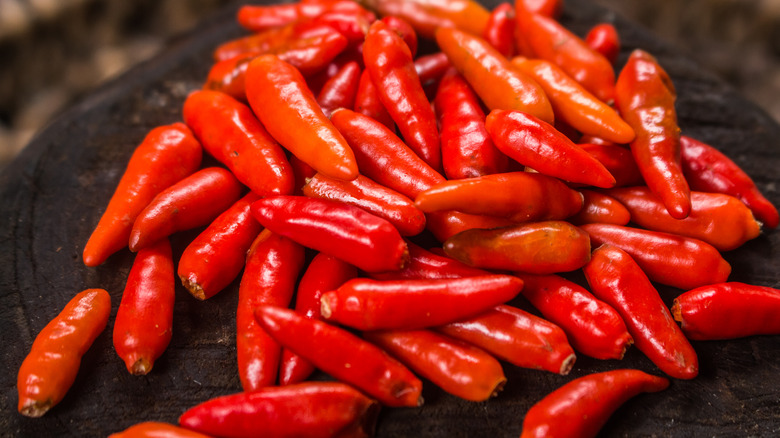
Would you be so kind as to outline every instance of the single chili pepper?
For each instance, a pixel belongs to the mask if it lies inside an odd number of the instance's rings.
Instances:
[[[384,125],[368,116],[345,109],[338,109],[331,115],[331,121],[344,136],[354,153],[361,173],[379,184],[394,190],[412,199],[421,192],[436,184],[445,181],[444,177],[435,170],[418,156],[399,138]]]
[[[561,15],[563,8],[563,0],[515,0],[515,8],[538,14],[557,19]]]
[[[236,178],[258,195],[287,194],[292,193],[294,176],[290,165],[281,146],[275,141],[253,114],[250,108],[227,95],[219,92],[202,90],[191,93],[184,102],[183,111],[184,120],[199,140],[207,152],[230,169]]]
[[[297,284],[298,276],[304,264],[304,249],[298,244],[280,235],[265,230],[257,236],[247,254],[246,267],[240,282],[236,318],[236,347],[239,376],[244,391],[253,391],[276,383],[280,363],[281,347],[254,319],[254,310],[258,305],[289,306]]]
[[[360,45],[363,41],[370,26],[376,19],[376,15],[362,8],[351,10],[338,10],[326,11],[312,19],[312,23],[324,24],[330,26],[348,39],[349,45],[354,47]]]
[[[613,64],[616,62],[621,47],[619,35],[614,25],[607,23],[599,23],[589,30],[585,37],[585,41],[588,46],[594,50],[600,53]]]
[[[598,359],[622,359],[626,351],[633,342],[624,322],[616,310],[606,303],[598,299],[586,289],[578,284],[556,275],[531,275],[521,273],[517,275],[524,281],[523,294],[542,314],[545,318],[563,329],[575,350],[588,356]]]
[[[505,57],[509,58],[515,54],[515,47],[514,32],[516,27],[514,9],[511,3],[505,2],[495,7],[491,12],[489,19],[481,36],[486,41],[492,45],[495,49]]]
[[[410,51],[413,59],[417,55],[418,43],[417,35],[413,27],[405,20],[397,16],[390,15],[382,17],[381,20],[388,28],[396,32],[406,44]]]
[[[332,111],[340,107],[349,108],[353,108],[359,79],[361,75],[361,70],[359,64],[353,61],[344,65],[335,76],[326,82],[317,97],[317,101],[320,105],[325,115],[329,117]]]
[[[564,122],[583,134],[595,135],[619,144],[626,144],[633,140],[635,136],[633,129],[626,123],[614,109],[592,94],[553,62],[541,59],[531,59],[520,57],[516,57],[511,60],[511,64],[533,78],[542,88],[548,97],[554,110],[557,122]]]
[[[280,53],[291,47],[305,47],[304,41],[314,45],[323,37],[340,35],[342,39],[346,38],[328,24],[308,20],[295,22],[282,27],[269,29],[264,31],[224,42],[215,49],[213,56],[216,62],[228,60],[240,55],[251,54],[259,55],[269,53]]]
[[[647,374],[643,371],[631,369],[621,369],[587,375],[571,381],[549,394],[529,409],[524,419],[521,438],[558,437],[595,437],[612,414],[625,402],[641,393],[662,391],[670,385],[668,379]]]
[[[172,334],[173,310],[175,299],[175,283],[174,266],[171,247],[168,238],[163,238],[153,245],[139,251],[131,268],[116,316],[113,331],[113,345],[118,355],[124,362],[129,372],[134,375],[144,375],[151,371],[155,361],[161,356],[169,344]]]
[[[478,98],[465,80],[454,68],[450,68],[441,80],[435,97],[434,106],[439,122],[440,130],[442,162],[445,175],[450,179],[457,179],[504,172],[508,169],[508,158],[496,148],[485,127],[485,115]]]
[[[448,393],[469,401],[484,401],[496,396],[502,390],[507,379],[498,360],[480,348],[459,340],[428,330],[391,330],[387,331],[375,331],[364,333],[364,338],[386,351],[417,373]]]
[[[112,433],[108,438],[209,438],[209,436],[181,427],[172,424],[154,421],[145,421],[147,422],[138,423],[119,432]]]
[[[312,363],[315,367],[344,382],[352,385],[387,406],[420,406],[423,402],[421,396],[422,382],[402,364],[377,347],[344,329],[329,324],[323,321],[307,318],[291,310],[270,306],[259,306],[254,313],[258,323],[262,327],[284,347],[299,355]]]
[[[624,119],[635,130],[636,138],[630,143],[631,151],[646,184],[661,200],[672,217],[679,220],[687,217],[691,210],[690,189],[682,171],[680,153],[680,134],[675,107],[676,93],[672,80],[653,56],[644,51],[637,49],[632,52],[627,63],[621,71],[616,84],[616,106]]]
[[[251,204],[260,198],[256,193],[249,192],[221,214],[186,247],[179,260],[177,274],[185,288],[196,298],[202,300],[208,299],[224,289],[237,277],[245,265],[246,255],[253,241],[262,230],[262,226],[255,220],[250,211]]]
[[[407,197],[393,190],[383,186],[362,175],[351,181],[338,180],[319,174],[309,179],[303,190],[303,194],[309,197],[333,200],[356,206],[390,222],[402,236],[415,236],[424,230],[426,221],[425,214],[415,206],[414,202]]]
[[[591,261],[582,268],[594,295],[607,303],[620,313],[638,349],[643,353],[661,370],[672,377],[680,379],[693,379],[698,373],[698,359],[695,351],[672,317],[668,309],[646,275],[629,254],[617,247],[606,244],[596,249],[593,253]]]
[[[396,329],[418,329],[445,324],[475,315],[514,298],[522,288],[522,281],[513,276],[499,275],[489,275],[476,277],[426,279],[376,280],[363,278],[350,280],[335,290],[324,293],[321,297],[321,314],[323,319],[361,330]]]
[[[585,41],[567,29],[560,23],[552,18],[516,7],[516,21],[523,34],[524,38],[535,58],[540,58],[554,63],[596,97],[606,103],[611,104],[615,97],[615,72],[611,62],[600,53],[590,48]]]
[[[576,356],[563,330],[555,324],[515,307],[502,304],[471,318],[462,320],[435,328],[435,330],[477,346],[501,359],[520,367],[544,370],[563,375],[569,374],[575,362]]]
[[[690,215],[684,219],[676,219],[668,212],[661,200],[646,187],[627,187],[609,190],[608,194],[619,200],[631,212],[631,221],[646,229],[677,234],[705,241],[721,251],[733,250],[760,234],[760,225],[745,204],[733,196],[715,193],[691,192],[690,198],[692,206]]]
[[[18,403],[18,412],[29,417],[40,417],[60,402],[74,382],[83,356],[106,326],[111,309],[110,297],[107,291],[100,289],[87,289],[74,296],[59,314],[48,323],[37,335],[28,354],[20,366],[17,377]]]
[[[237,438],[263,436],[286,437],[302,436],[311,437],[328,437],[345,436],[364,437],[373,435],[375,424],[380,408],[379,404],[348,385],[337,382],[307,382],[288,386],[263,388],[253,392],[244,392],[214,398],[188,409],[179,419],[179,424],[185,428],[212,435]]]
[[[422,87],[419,77],[415,70],[411,53],[403,39],[381,20],[372,24],[366,37],[363,49],[365,67],[376,87],[378,95],[384,106],[396,124],[407,145],[434,169],[439,169],[441,164],[439,137],[435,116]]]
[[[436,52],[430,54],[418,56],[414,61],[414,65],[421,82],[424,86],[438,82],[444,75],[451,66],[447,57],[443,52]]]
[[[578,191],[584,198],[584,202],[580,211],[575,215],[568,217],[568,221],[575,225],[592,224],[605,224],[626,225],[630,220],[631,216],[629,212],[617,199],[602,193],[591,190],[581,189]]]
[[[440,28],[436,33],[436,40],[440,48],[447,56],[450,62],[466,79],[489,109],[515,110],[527,112],[548,123],[553,123],[554,115],[550,102],[541,86],[529,76],[512,67],[511,63],[485,40],[453,28]]]
[[[247,96],[252,109],[269,132],[281,145],[318,171],[332,177],[350,180],[357,176],[358,171],[354,156],[349,146],[343,137],[335,128],[322,111],[313,94],[308,88],[304,79],[296,68],[273,55],[263,55],[252,61],[247,70]]]
[[[454,278],[458,278],[490,275],[490,272],[472,267],[444,255],[437,254],[424,249],[410,241],[407,241],[407,246],[409,250],[410,258],[406,265],[401,270],[370,274],[371,278],[378,280],[426,279]]]
[[[138,216],[133,225],[129,239],[129,249],[134,252],[176,232],[187,230],[208,224],[238,200],[243,189],[242,185],[230,171],[219,167],[209,167],[198,171],[159,193]]]
[[[637,165],[630,150],[624,147],[612,144],[580,143],[577,145],[597,159],[610,173],[616,180],[615,187],[620,187],[640,185],[644,185],[644,181]]]
[[[375,86],[367,70],[363,70],[359,80],[358,87],[355,99],[354,111],[367,116],[381,123],[391,131],[395,131],[395,124],[392,118],[385,108],[380,99]]]
[[[335,257],[322,253],[317,253],[309,264],[300,280],[296,293],[295,311],[309,318],[320,319],[320,298],[323,293],[337,288],[358,275],[357,268]],[[286,385],[300,382],[308,378],[315,369],[311,363],[287,349],[282,350],[279,381],[281,385]]]
[[[589,224],[581,226],[590,235],[592,247],[597,247],[603,244],[609,244],[625,251],[632,257],[652,281],[686,290],[710,284],[725,282],[731,272],[731,267],[716,248],[701,240],[668,233],[607,224]]]
[[[773,335],[780,334],[780,320],[776,317],[780,311],[780,290],[774,288],[737,282],[725,282],[692,289],[675,298],[671,311],[675,319],[681,323],[682,330],[690,340],[711,340],[732,339],[757,335]]]
[[[438,241],[443,243],[453,236],[467,230],[478,229],[492,229],[514,225],[515,223],[508,219],[494,216],[468,214],[456,211],[444,211],[442,212],[432,212],[426,214],[426,227],[435,237]]]
[[[383,16],[397,16],[410,23],[419,36],[430,39],[434,38],[435,31],[441,27],[455,27],[475,35],[481,35],[489,19],[490,12],[477,1],[468,0],[360,0],[361,4]]]
[[[203,89],[217,91],[224,93],[243,103],[247,102],[245,87],[245,73],[248,65],[257,55],[253,53],[246,53],[223,61],[217,62],[210,67]]]
[[[496,147],[502,152],[519,163],[528,166],[541,173],[575,183],[581,183],[604,188],[614,187],[616,180],[602,164],[591,155],[578,146],[551,125],[530,114],[517,111],[492,110],[487,117],[486,126]]]
[[[251,207],[253,215],[264,226],[274,232],[289,238],[305,246],[337,257],[367,272],[377,272],[401,269],[408,258],[406,243],[391,223],[358,207],[331,200],[294,196],[277,196],[256,201]]]
[[[775,206],[763,196],[751,178],[734,162],[724,154],[713,147],[707,144],[686,136],[681,136],[680,140],[681,150],[681,161],[684,174],[692,190],[727,194],[736,197],[748,206],[758,220],[766,227],[770,229],[776,228],[780,222],[780,217]]]
[[[244,28],[253,32],[260,32],[268,29],[314,18],[326,12],[334,11],[361,12],[370,17],[373,14],[351,0],[304,0],[286,4],[258,5],[242,5],[237,14],[237,21]]]
[[[134,151],[124,172],[106,208],[83,250],[83,259],[86,266],[97,266],[104,262],[108,257],[128,245],[128,241],[133,224],[136,218],[158,193],[196,171],[200,167],[203,151],[201,146],[189,129],[182,123],[157,127],[150,131]]]
[[[415,205],[424,212],[454,210],[471,214],[505,217],[514,222],[522,222],[563,219],[570,217],[580,211],[583,206],[583,195],[569,187],[558,179],[538,173],[524,172],[511,172],[452,180],[437,185],[419,194],[415,199]]]

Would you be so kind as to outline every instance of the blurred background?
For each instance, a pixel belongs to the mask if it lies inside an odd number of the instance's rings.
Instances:
[[[4,167],[48,121],[98,85],[157,53],[170,38],[192,28],[226,2],[218,0],[0,0],[0,170]],[[592,0],[650,29],[657,35],[687,53],[701,65],[719,75],[780,121],[780,0]]]

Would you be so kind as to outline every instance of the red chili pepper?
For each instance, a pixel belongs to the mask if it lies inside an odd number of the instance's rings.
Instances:
[[[548,123],[553,123],[554,115],[550,102],[540,85],[530,77],[514,68],[509,61],[488,43],[480,38],[452,28],[440,28],[436,33],[436,40],[440,48],[447,56],[450,62],[466,79],[489,109],[514,110],[527,112]]]
[[[544,318],[561,327],[568,337],[569,341],[576,351],[597,359],[622,359],[626,351],[633,342],[624,322],[616,310],[596,297],[580,285],[556,275],[531,275],[522,273],[517,275],[524,281],[523,295],[543,314]]]
[[[566,220],[576,225],[589,224],[606,224],[625,225],[629,222],[631,217],[630,213],[617,199],[602,193],[591,190],[580,189],[579,192],[584,198],[584,202],[580,211]]]
[[[440,127],[441,149],[443,169],[446,176],[451,179],[474,177],[482,175],[506,172],[508,168],[508,158],[496,148],[485,127],[485,115],[478,98],[466,81],[456,70],[451,68],[444,76],[439,84],[434,104]]]
[[[624,251],[616,247],[606,244],[594,250],[591,261],[582,268],[594,295],[603,300],[616,309],[625,322],[637,348],[641,351],[661,370],[672,377],[680,379],[693,379],[698,373],[698,359],[695,351],[673,319],[671,314],[656,290],[638,264]]]
[[[264,31],[224,42],[215,49],[213,56],[216,62],[225,61],[240,55],[251,54],[257,55],[270,53],[279,54],[291,49],[298,50],[305,48],[308,43],[313,47],[318,46],[324,41],[331,39],[336,36],[348,43],[345,36],[329,25],[324,23],[308,20],[295,22],[281,27],[269,29]],[[343,44],[342,50],[347,45]]]
[[[417,35],[413,27],[405,20],[397,16],[389,15],[381,18],[381,20],[390,29],[397,33],[406,44],[410,51],[413,59],[416,56],[418,47],[418,40]]]
[[[487,117],[486,126],[496,146],[500,151],[521,164],[528,166],[541,173],[575,183],[581,183],[604,188],[614,187],[616,180],[602,164],[591,155],[575,144],[551,125],[532,115],[518,111],[493,110]]]
[[[214,398],[188,409],[179,419],[179,424],[186,428],[211,435],[237,438],[263,436],[285,437],[302,436],[310,437],[361,436],[372,436],[380,405],[348,385],[337,382],[306,382],[288,386],[263,388],[253,392],[244,392]]]
[[[477,1],[468,0],[360,0],[361,4],[383,16],[397,16],[410,23],[419,35],[432,40],[435,32],[439,27],[455,27],[475,35],[481,35],[489,19],[490,12]]]
[[[456,211],[445,211],[443,212],[434,212],[426,214],[427,222],[426,227],[435,237],[440,242],[444,242],[453,236],[467,230],[478,229],[492,229],[515,225],[509,219],[492,216],[468,214]]]
[[[379,273],[373,273],[369,275],[376,280],[428,279],[453,278],[458,278],[490,275],[490,272],[472,267],[444,255],[440,255],[426,250],[419,246],[407,240],[410,258],[402,270]]]
[[[247,96],[252,109],[271,135],[284,147],[318,171],[332,177],[350,180],[357,176],[358,170],[353,153],[343,137],[335,128],[322,111],[298,70],[294,67],[273,55],[263,55],[252,61],[247,70]]]
[[[209,436],[181,427],[166,423],[154,421],[148,421],[136,424],[122,431],[110,434],[108,438],[209,438]]]
[[[192,92],[185,101],[183,108],[184,120],[199,140],[207,152],[230,169],[236,178],[258,195],[292,194],[294,178],[291,167],[282,148],[270,135],[253,114],[250,108],[223,93],[205,90]]]
[[[370,26],[376,19],[376,15],[362,8],[351,10],[337,10],[327,11],[313,18],[312,22],[327,25],[331,27],[347,38],[351,47],[356,47],[362,43]]]
[[[441,164],[439,137],[435,116],[422,87],[419,77],[415,70],[411,53],[403,39],[381,20],[372,24],[366,37],[363,49],[365,67],[375,85],[380,99],[397,126],[407,145],[434,169],[439,169]]]
[[[309,179],[303,190],[303,194],[309,197],[333,200],[358,207],[374,215],[387,220],[394,226],[402,236],[415,236],[424,230],[426,221],[424,213],[415,206],[414,202],[407,197],[393,190],[383,186],[360,174],[355,180],[349,181],[338,180],[318,174]]]
[[[632,52],[627,63],[621,71],[616,84],[616,106],[624,119],[635,131],[636,137],[630,146],[636,162],[647,186],[660,198],[671,216],[678,220],[687,217],[691,209],[690,190],[682,171],[680,157],[680,134],[675,107],[676,93],[672,80],[652,55],[638,49]]]
[[[337,257],[367,272],[380,272],[401,269],[408,258],[408,251],[405,242],[391,223],[358,207],[330,200],[293,196],[277,196],[256,201],[251,207],[253,215],[264,226],[274,232],[289,238],[305,246]]]
[[[515,8],[526,10],[530,12],[557,19],[561,15],[563,8],[563,0],[515,0]]]
[[[366,14],[371,14],[352,0],[304,0],[286,4],[258,5],[242,5],[237,14],[237,21],[243,27],[253,32],[260,32],[264,30],[314,18],[326,12],[333,11],[339,11],[354,12],[361,11]]]
[[[58,315],[49,322],[37,335],[28,354],[20,366],[17,377],[18,411],[23,415],[30,417],[40,417],[61,401],[75,380],[82,357],[106,326],[111,309],[110,297],[107,291],[100,289],[87,289],[75,295]]]
[[[681,150],[681,162],[686,179],[693,190],[726,194],[736,197],[748,206],[758,220],[762,222],[764,226],[770,229],[776,228],[780,222],[780,217],[775,206],[763,196],[751,178],[740,167],[724,154],[711,146],[686,136],[681,136],[680,140]]]
[[[469,401],[485,401],[497,395],[502,389],[507,380],[500,364],[492,355],[473,345],[429,330],[395,330],[366,332],[363,337],[386,351],[417,373],[448,393]]]
[[[138,216],[133,225],[129,239],[129,249],[135,252],[177,232],[187,230],[208,224],[238,200],[243,189],[241,184],[230,171],[216,166],[202,169],[182,180],[158,194]]]
[[[699,192],[691,192],[690,198],[692,206],[690,215],[684,219],[676,219],[668,212],[661,200],[646,187],[628,187],[610,190],[608,194],[618,199],[631,212],[631,220],[642,227],[657,231],[672,233],[703,240],[721,251],[733,250],[760,234],[760,225],[745,204],[733,196],[722,194]]]
[[[338,73],[325,83],[318,95],[317,100],[326,116],[329,117],[333,110],[341,107],[348,108],[352,108],[354,104],[359,79],[361,75],[361,69],[357,62],[352,61],[346,64],[340,69]]]
[[[390,280],[382,281],[362,278],[348,281],[337,289],[323,294],[321,298],[321,314],[324,319],[361,330],[398,329],[417,329],[445,324],[475,315],[514,298],[522,288],[522,281],[513,276],[499,275],[488,275],[477,277],[455,278]]]
[[[757,335],[780,335],[780,321],[777,317],[780,311],[780,290],[774,288],[735,282],[725,282],[692,289],[675,298],[671,311],[675,319],[682,324],[681,328],[688,338],[694,340],[709,340],[732,339]]]
[[[196,171],[200,166],[203,152],[201,146],[184,123],[156,127],[148,133],[140,145],[136,147],[107,207],[83,249],[83,259],[86,266],[98,266],[114,253],[127,246],[133,223],[137,217],[156,195],[170,186]]]
[[[347,331],[322,321],[306,318],[291,310],[270,306],[259,306],[255,312],[256,321],[282,345],[312,363],[315,367],[344,382],[354,386],[387,406],[420,406],[423,402],[421,396],[422,382],[404,366],[379,348]]]
[[[621,187],[639,185],[644,185],[644,181],[630,150],[624,147],[612,144],[579,143],[579,146],[599,161],[610,173],[616,180],[615,187]]]
[[[482,34],[482,38],[493,46],[499,53],[508,58],[515,54],[515,47],[514,32],[516,27],[514,9],[511,3],[505,2],[495,7],[491,12],[488,22]]]
[[[585,37],[585,41],[588,46],[594,50],[600,53],[613,64],[616,62],[621,47],[619,35],[615,27],[609,23],[599,23],[589,30]]]
[[[248,53],[213,64],[208,73],[203,89],[217,91],[224,93],[243,103],[247,102],[245,87],[245,73],[248,65],[257,55],[252,53]]]
[[[564,385],[545,397],[529,409],[525,416],[521,438],[556,437],[595,437],[612,414],[625,402],[641,393],[662,391],[670,385],[668,379],[647,374],[640,370],[622,369],[586,375]]]
[[[652,281],[686,290],[702,286],[726,281],[731,271],[731,266],[714,247],[703,241],[674,234],[606,224],[588,224],[581,227],[590,235],[592,247],[597,247],[603,244],[609,244],[625,251],[632,257]]]
[[[196,298],[202,300],[208,299],[224,289],[237,277],[245,265],[246,255],[253,241],[262,230],[262,226],[255,220],[250,211],[251,204],[261,197],[250,191],[219,216],[186,247],[179,260],[177,274],[185,288]]]
[[[431,54],[418,56],[414,61],[415,69],[420,79],[421,83],[425,86],[438,82],[444,75],[451,66],[445,53],[440,52],[436,52]]]
[[[359,82],[355,100],[354,111],[367,116],[379,122],[385,126],[391,131],[395,131],[395,124],[392,118],[385,108],[379,97],[375,86],[367,70],[363,70]]]
[[[118,355],[124,361],[128,371],[134,375],[144,375],[151,371],[155,361],[161,356],[169,344],[172,334],[173,310],[175,299],[175,283],[174,266],[171,247],[168,239],[161,239],[157,243],[138,252],[131,268],[116,316],[113,329],[113,345]]]
[[[474,317],[434,328],[436,330],[454,338],[460,339],[483,349],[499,358],[519,367],[544,370],[564,375],[569,373],[575,362],[576,356],[563,330],[554,324],[518,308],[507,305],[499,305]]]
[[[319,319],[321,306],[320,298],[323,293],[337,288],[349,280],[356,277],[358,273],[355,267],[335,257],[322,253],[318,253],[309,264],[300,280],[296,293],[295,311],[308,318]],[[287,349],[282,350],[279,381],[281,385],[286,385],[300,382],[308,378],[315,369],[311,363]]]
[[[443,246],[448,255],[471,266],[480,268],[508,270],[540,274],[572,271],[581,267],[590,260],[590,241],[586,233],[579,228],[564,221],[544,221],[521,224],[497,229],[473,229],[464,231],[448,239]]]
[[[583,196],[578,192],[570,188],[558,179],[537,173],[523,172],[512,172],[446,181],[419,194],[415,199],[415,205],[424,212],[452,210],[473,214],[505,217],[514,222],[523,222],[562,219],[568,218],[580,211],[583,206]]]
[[[236,347],[239,376],[244,391],[252,391],[275,384],[280,364],[281,346],[258,325],[254,317],[254,310],[258,305],[289,306],[297,284],[298,276],[304,264],[304,249],[297,243],[264,229],[254,241],[247,255],[246,265],[239,288],[238,303],[236,318]]]

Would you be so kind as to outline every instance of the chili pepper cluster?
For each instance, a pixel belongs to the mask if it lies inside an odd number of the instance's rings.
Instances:
[[[622,402],[639,394],[664,390],[672,379],[695,379],[700,367],[690,340],[727,339],[780,332],[780,290],[728,281],[731,265],[720,255],[779,225],[779,214],[744,171],[714,147],[680,134],[675,108],[675,85],[654,56],[638,48],[616,72],[620,41],[615,28],[602,22],[582,39],[558,23],[562,1],[517,0],[489,11],[475,1],[369,0],[301,0],[296,3],[241,7],[236,20],[252,34],[218,46],[203,89],[192,92],[184,103],[181,122],[154,128],[137,148],[83,251],[84,265],[94,268],[125,247],[136,254],[113,325],[113,347],[132,375],[149,374],[171,339],[176,281],[198,300],[208,300],[240,278],[235,318],[238,373],[243,391],[206,401],[183,412],[177,425],[147,420],[114,436],[256,436],[371,436],[379,408],[421,406],[423,380],[465,400],[484,401],[498,395],[506,381],[502,367],[509,365],[565,375],[575,366],[576,355],[619,360],[632,345],[649,358],[666,377],[622,368],[575,379],[533,405],[523,420],[523,436],[594,436]],[[38,417],[60,402],[73,382],[82,356],[107,324],[112,303],[106,290],[90,288],[78,294],[38,336],[18,373],[19,412]],[[170,235],[202,228],[177,260],[173,260]],[[685,290],[667,309],[654,284]],[[418,38],[435,41],[438,52],[418,55]],[[588,288],[566,278],[568,272],[583,272]],[[317,368],[334,379],[326,382],[308,380]],[[535,309],[509,304],[522,295]],[[220,164],[203,167],[204,152]]]

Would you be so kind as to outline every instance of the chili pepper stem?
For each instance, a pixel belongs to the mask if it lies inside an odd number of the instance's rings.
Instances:
[[[131,367],[131,373],[134,375],[146,375],[152,368],[152,364],[145,358],[141,357],[136,360]]]
[[[206,295],[202,287],[196,282],[186,278],[182,277],[181,276],[181,280],[184,287],[189,291],[191,295],[197,299],[202,301],[206,299]]]
[[[576,354],[572,353],[562,362],[561,367],[559,373],[561,375],[568,375],[573,368],[574,364],[576,361]]]
[[[21,414],[27,417],[34,418],[38,418],[44,415],[53,405],[52,400],[46,400],[42,401],[32,401],[20,409]]]

